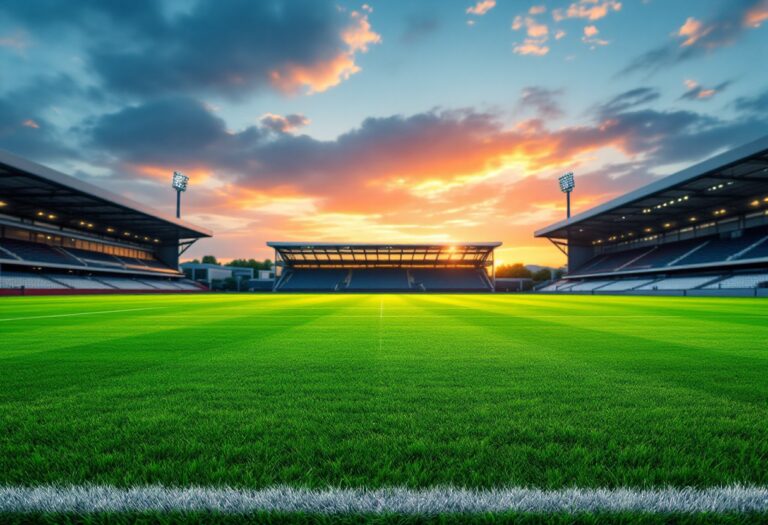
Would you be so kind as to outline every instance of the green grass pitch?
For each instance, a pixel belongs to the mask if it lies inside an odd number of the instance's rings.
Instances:
[[[282,484],[301,487],[537,487],[709,487],[728,484],[768,485],[768,302],[754,299],[502,295],[159,295],[2,298],[0,302],[0,485],[79,484],[264,487]]]

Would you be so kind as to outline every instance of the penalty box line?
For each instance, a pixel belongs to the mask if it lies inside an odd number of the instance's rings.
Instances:
[[[160,486],[145,486],[130,488],[91,485],[71,486],[48,486],[34,487],[0,487],[0,512],[73,512],[84,513],[107,512],[210,512],[233,513],[266,512],[298,512],[328,514],[357,513],[390,513],[420,515],[432,515],[450,513],[520,512],[541,513],[569,512],[716,513],[751,512],[768,512],[768,487],[736,485],[701,489],[691,488],[630,489],[572,488],[549,490],[518,488],[481,489],[474,490],[448,487],[421,489],[395,488],[369,489],[311,489],[280,486],[255,490],[205,487],[171,488]]]

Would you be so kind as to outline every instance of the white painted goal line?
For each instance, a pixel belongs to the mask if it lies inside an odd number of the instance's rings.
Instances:
[[[253,512],[298,512],[328,514],[355,513],[386,513],[428,515],[452,513],[521,512],[543,513],[564,512],[573,513],[588,512],[696,513],[768,512],[768,487],[738,485],[700,489],[685,488],[632,489],[626,488],[604,489],[573,488],[549,490],[520,488],[470,489],[443,487],[424,489],[391,488],[373,489],[310,489],[281,486],[262,489],[208,488],[204,487],[176,488],[149,486],[126,488],[93,485],[69,486],[48,485],[36,487],[0,486],[0,512],[68,512],[83,513],[106,512],[196,512],[246,513]]]

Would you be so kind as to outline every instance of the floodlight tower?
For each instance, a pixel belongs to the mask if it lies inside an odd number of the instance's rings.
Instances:
[[[559,178],[559,183],[561,191],[566,194],[567,198],[567,218],[569,219],[571,215],[571,193],[575,187],[574,175],[573,172],[568,172]]]
[[[189,177],[178,171],[174,171],[172,179],[172,187],[176,190],[177,196],[176,205],[176,217],[180,218],[181,193],[186,191],[189,179]]]

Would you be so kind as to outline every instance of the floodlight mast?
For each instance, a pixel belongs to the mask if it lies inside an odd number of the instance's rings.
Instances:
[[[174,171],[172,179],[172,186],[176,191],[177,195],[176,204],[176,217],[180,219],[181,192],[186,191],[189,179],[189,177],[178,171]]]
[[[567,219],[571,218],[571,193],[575,187],[575,183],[574,176],[573,172],[569,172],[558,178],[561,191],[566,194],[567,208]]]

